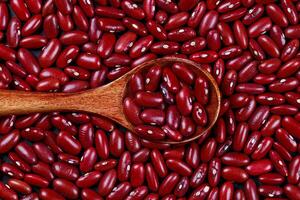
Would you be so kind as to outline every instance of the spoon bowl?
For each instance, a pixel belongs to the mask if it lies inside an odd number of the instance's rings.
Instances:
[[[108,84],[101,87],[80,92],[72,93],[52,93],[30,92],[7,90],[0,90],[0,103],[1,107],[0,112],[0,116],[12,114],[20,115],[21,114],[27,114],[37,112],[68,111],[75,111],[88,112],[104,116],[118,123],[129,130],[134,131],[134,127],[126,118],[123,111],[123,101],[127,94],[128,90],[128,82],[134,73],[146,71],[152,66],[157,64],[163,67],[166,66],[170,66],[175,63],[183,63],[187,66],[198,76],[202,76],[208,80],[210,91],[209,103],[205,106],[207,113],[209,123],[206,127],[198,129],[197,132],[187,139],[180,141],[154,141],[156,142],[172,144],[180,144],[189,142],[198,138],[211,128],[216,121],[220,110],[221,98],[220,92],[217,84],[213,77],[205,70],[201,69],[201,65],[186,59],[170,57],[172,58],[162,58],[143,63],[116,80]]]

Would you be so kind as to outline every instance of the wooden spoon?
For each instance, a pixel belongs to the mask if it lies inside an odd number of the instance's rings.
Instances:
[[[198,75],[206,77],[210,84],[210,101],[206,108],[208,113],[209,125],[204,129],[199,131],[190,138],[180,142],[168,141],[159,141],[162,142],[172,144],[184,143],[196,139],[213,126],[217,119],[220,108],[221,97],[217,84],[212,76],[207,72],[201,68],[199,64],[186,59],[176,58],[162,58],[143,63],[116,80],[104,86],[97,88],[75,93],[50,93],[30,92],[7,90],[0,90],[0,116],[14,114],[18,115],[39,112],[66,111],[80,111],[98,114],[106,117],[118,123],[129,130],[133,131],[134,126],[127,120],[123,112],[123,100],[127,93],[127,83],[133,74],[142,70],[146,70],[156,64],[163,66],[171,66],[173,63],[178,62],[184,63]]]

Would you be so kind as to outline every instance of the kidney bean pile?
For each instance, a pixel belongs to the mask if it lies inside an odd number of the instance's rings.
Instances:
[[[124,100],[124,112],[127,118],[135,127],[135,132],[142,138],[153,140],[165,140],[165,137],[172,141],[180,141],[184,138],[190,138],[196,134],[198,129],[206,126],[208,122],[207,112],[205,106],[209,100],[209,83],[204,77],[198,76],[184,63],[167,64],[172,66],[163,67],[156,63],[151,69],[136,73],[130,78],[128,88],[128,96]]]
[[[220,116],[214,128],[195,141],[183,146],[174,146],[156,143],[142,139],[105,118],[83,113],[39,113],[21,116],[10,115],[0,118],[0,168],[1,174],[0,199],[115,199],[236,199],[290,199],[295,200],[300,199],[300,86],[300,54],[299,49],[300,27],[299,20],[300,2],[296,0],[160,0],[27,0],[0,0],[0,89],[75,92],[97,87],[112,81],[139,64],[157,57],[172,56],[187,58],[200,63],[216,79],[222,94],[222,103]]]

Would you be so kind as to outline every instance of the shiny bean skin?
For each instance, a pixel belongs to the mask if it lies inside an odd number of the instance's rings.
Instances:
[[[109,84],[147,61],[154,62],[151,66],[133,75],[124,89],[121,108],[133,130],[124,129],[120,124],[107,118],[79,111],[55,111],[51,112],[0,116],[0,168],[1,174],[0,199],[43,199],[82,199],[86,200],[119,199],[154,199],[184,200],[189,199],[236,199],[269,200],[300,199],[299,180],[300,125],[299,102],[300,83],[299,22],[300,3],[295,0],[209,0],[205,1],[189,0],[51,0],[47,1],[37,0],[0,0],[0,89],[39,92],[82,92]],[[213,94],[211,81],[178,60],[174,63],[151,61],[161,57],[190,59],[215,79],[221,95],[220,112],[215,124],[210,128]],[[210,130],[204,132],[197,140],[188,141],[209,126]],[[174,142],[189,141],[179,145],[166,144],[165,140]]]
[[[71,182],[64,179],[62,179],[58,178],[53,181],[53,187],[54,191],[58,192],[58,193],[67,198],[72,199],[77,199],[79,194],[79,191],[77,187]]]
[[[116,178],[117,174],[115,170],[113,169],[111,169],[104,174],[100,180],[98,188],[98,192],[101,196],[105,196],[109,194],[112,190],[116,182]]]

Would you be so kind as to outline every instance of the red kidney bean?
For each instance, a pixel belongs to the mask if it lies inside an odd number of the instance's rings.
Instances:
[[[261,159],[269,152],[271,148],[273,143],[273,139],[269,137],[266,137],[261,140],[261,141],[257,146],[251,156],[251,157],[253,160],[257,160]]]
[[[87,31],[89,28],[88,20],[83,11],[79,6],[74,6],[73,12],[72,15],[73,21],[74,21],[76,26],[77,26],[79,30],[83,31]]]
[[[49,198],[57,200],[61,200],[65,199],[64,197],[55,191],[51,189],[46,188],[42,188],[39,192],[39,197],[43,200],[49,199]]]
[[[159,184],[157,174],[154,169],[152,165],[148,163],[147,165],[146,163],[145,170],[145,175],[147,183],[148,186],[150,190],[155,191],[159,190],[158,189]]]
[[[237,151],[241,151],[243,148],[247,138],[249,130],[249,126],[245,123],[242,123],[238,124],[238,125],[236,129],[235,134],[233,138],[233,150]]]
[[[220,199],[224,200],[223,199],[225,200],[227,199],[231,199],[233,198],[234,188],[233,184],[230,182],[225,182],[220,188],[219,192],[220,198]]]
[[[208,167],[208,173],[207,171],[208,181],[209,185],[213,187],[217,186],[219,184],[221,176],[221,164],[220,159],[216,158],[215,158],[211,160]],[[199,178],[201,177],[197,177],[197,179]]]
[[[300,199],[300,191],[297,186],[292,185],[290,184],[286,184],[288,185],[284,186],[283,191],[284,189],[284,192],[288,198],[293,199]]]
[[[66,152],[72,155],[76,155],[80,153],[81,149],[81,145],[78,140],[73,137],[73,136],[68,133],[64,131],[61,131],[58,135],[56,139],[57,145],[61,148]]]
[[[142,36],[146,36],[147,34],[147,30],[144,24],[140,22],[137,20],[130,18],[123,18],[122,22],[126,28],[127,28],[133,32],[134,32],[139,35]],[[122,31],[123,31],[123,29],[116,27],[119,29]],[[114,29],[113,31],[115,31]]]
[[[107,199],[126,198],[124,197],[130,192],[131,188],[131,187],[130,183],[126,182],[122,183],[121,183],[114,188],[112,192],[113,193],[110,193],[107,197]]]
[[[23,179],[24,177],[24,173],[21,171],[15,166],[9,163],[6,162],[2,164],[0,168],[1,172],[7,175],[17,179]]]
[[[157,150],[152,150],[150,154],[151,159],[153,167],[157,174],[161,177],[165,177],[167,174],[167,167],[160,152]]]
[[[298,182],[297,157],[298,123],[300,118],[298,113],[299,69],[298,18],[299,2],[282,0],[279,4],[272,0],[265,2],[260,0],[189,2],[146,1],[132,0],[98,0],[94,2],[80,0],[64,2],[52,1],[47,2],[23,0],[0,3],[0,39],[0,58],[6,62],[0,73],[0,88],[7,89],[74,92],[97,87],[110,82],[143,62],[165,55],[191,59],[202,64],[204,69],[213,75],[221,89],[223,99],[220,117],[212,130],[205,133],[197,142],[172,149],[169,144],[160,144],[139,138],[131,132],[120,132],[117,126],[103,117],[96,117],[81,113],[57,113],[2,117],[0,121],[0,152],[11,161],[4,161],[4,167],[9,163],[26,177],[34,191],[39,187],[48,185],[53,179],[64,179],[75,182],[81,174],[82,179],[80,195],[84,199],[103,199],[92,189],[108,171],[120,168],[113,179],[114,184],[106,190],[105,198],[140,199],[186,199],[216,198],[251,199],[275,199],[294,198],[298,190],[293,188]],[[154,66],[147,72],[136,76],[129,84],[130,101],[136,104],[136,111],[131,104],[126,109],[133,112],[131,123],[154,125],[159,125],[156,130],[164,137],[176,141],[193,134],[205,121],[205,117],[198,114],[205,112],[205,104],[210,100],[205,93],[207,85],[185,67],[177,64],[169,66],[173,74],[170,81],[161,82],[166,76],[163,66]],[[45,58],[46,65],[36,61],[36,52],[41,55],[58,36],[61,50],[53,59]],[[76,157],[60,144],[60,134],[65,131],[81,147]],[[176,97],[185,87],[190,90],[188,106],[192,106],[184,117]],[[34,164],[17,151],[17,147],[24,142],[31,149],[37,159]],[[41,199],[64,199],[63,193],[50,189],[41,189],[39,193]],[[231,182],[245,182],[243,190],[237,189],[233,191]],[[35,193],[30,194],[27,190],[28,195],[19,195],[20,199],[37,198]],[[23,181],[11,179],[11,189],[22,192],[14,183]],[[255,181],[242,179],[249,176],[258,176]],[[176,171],[176,181],[168,176]],[[16,17],[9,13],[7,7],[11,7]],[[198,89],[190,88],[191,84],[198,84]],[[232,168],[244,171],[238,175]],[[173,181],[174,188],[166,185]],[[131,179],[136,188],[131,189]],[[3,177],[10,176],[6,170]],[[69,8],[61,7],[65,2]],[[244,123],[249,127],[243,131]],[[243,177],[236,179],[235,174]],[[16,148],[17,154],[11,151]],[[98,155],[102,160],[97,162]],[[157,151],[153,156],[151,151]]]
[[[12,161],[13,164],[20,169],[25,172],[30,172],[31,168],[29,165],[30,164],[28,164],[15,153],[14,152],[10,152],[8,155],[9,160]]]
[[[145,148],[143,149],[142,149],[134,154],[132,160],[135,163],[139,163],[139,162],[143,163],[147,161],[149,157],[150,152],[149,149]],[[141,144],[152,145],[152,144],[154,145],[155,143],[145,143],[144,139],[143,141],[142,139]],[[153,147],[148,147],[151,148]],[[158,146],[157,144],[156,146]]]
[[[7,134],[2,137],[1,136],[0,143],[0,152],[1,154],[5,153],[9,151],[18,144],[19,140],[20,140],[20,136],[19,131],[15,130],[15,131],[10,132],[12,133]]]
[[[159,188],[158,193],[162,196],[163,196],[172,192],[172,191],[179,181],[179,175],[175,173],[170,173],[169,175],[164,178]]]
[[[171,170],[179,174],[179,175],[186,176],[190,176],[192,174],[192,170],[191,169],[188,165],[181,161],[173,159],[168,159],[166,162],[167,167]]]
[[[42,6],[42,2],[40,0],[36,1],[29,0],[25,0],[26,5],[27,5],[30,12],[34,14],[37,14],[41,12]]]
[[[196,187],[200,186],[200,185],[205,179],[207,175],[208,167],[206,163],[202,163],[193,173],[190,179],[190,185],[192,188],[196,188]]]
[[[188,165],[189,164],[192,168],[196,169],[200,162],[200,158],[199,154],[200,150],[197,144],[195,143],[191,143],[191,145],[187,148],[186,153],[185,159]]]
[[[143,2],[143,8],[145,15],[145,16],[147,20],[151,20],[154,17],[156,9],[155,5],[155,1],[153,0],[147,0]]]
[[[58,192],[58,193],[67,198],[72,199],[77,199],[79,194],[79,191],[77,187],[71,182],[67,180],[59,178],[58,178],[54,180],[53,181],[53,187],[54,191]]]
[[[74,28],[74,24],[73,20],[70,15],[63,15],[59,10],[56,15],[57,19],[57,23],[58,23],[60,28],[64,31],[70,31]],[[57,32],[57,27],[56,30]]]
[[[60,160],[67,163],[74,165],[78,165],[80,161],[79,158],[73,155],[68,154],[64,153],[60,153],[58,156],[59,160]]]
[[[41,66],[41,67],[46,68],[50,66],[54,63],[58,56],[61,50],[61,45],[58,39],[52,39],[45,47],[39,56],[39,58],[38,59]]]
[[[96,163],[94,168],[96,169],[94,170],[100,171],[100,172],[109,170],[115,167],[116,165],[117,167],[117,161],[113,159],[107,159],[109,160],[104,160],[97,163]]]
[[[283,65],[282,66],[279,70],[277,74],[278,77],[281,78],[285,78],[295,73],[299,67],[298,64],[300,60],[297,58],[293,59],[290,59],[292,60],[288,61]]]
[[[34,164],[37,163],[37,158],[35,153],[34,152],[32,147],[28,144],[24,142],[22,142],[18,144],[15,148],[16,153],[23,158],[24,158],[24,160],[30,164]]]
[[[120,130],[114,129],[110,135],[109,142],[109,149],[111,154],[117,157],[121,156],[121,155],[124,151],[125,146],[124,141],[124,136]]]
[[[112,190],[116,182],[117,175],[116,170],[112,169],[108,171],[101,177],[98,188],[98,192],[101,196],[105,196],[109,194]]]
[[[232,110],[231,109],[229,110],[225,113],[226,117],[227,126],[226,128],[229,135],[233,135],[235,131],[236,127],[236,124],[234,114]]]
[[[119,9],[113,7],[101,6],[97,6],[95,9],[95,14],[98,15],[111,18],[123,18],[125,15],[123,11]]]
[[[79,177],[76,181],[76,186],[80,187],[81,188],[90,187],[96,184],[97,184],[101,177],[102,176],[100,172],[96,171],[91,171],[93,172],[89,172]]]
[[[93,199],[97,200],[101,200],[103,199],[98,193],[91,189],[85,188],[81,191],[81,198],[84,200]]]
[[[280,174],[283,176],[287,176],[288,174],[288,170],[286,165],[283,160],[280,156],[279,154],[274,151],[270,151],[269,155],[270,159],[274,166],[274,167],[278,172]]]
[[[270,55],[272,57],[278,57],[280,56],[280,52],[279,49],[276,44],[270,37],[264,35],[260,35],[262,36],[259,36],[257,42],[258,40],[258,43],[266,53]]]
[[[88,40],[88,35],[84,32],[77,30],[73,30],[75,31],[70,31],[61,35],[59,39],[60,43],[64,45],[81,45],[87,42]]]
[[[124,11],[124,13],[138,20],[140,20],[144,18],[145,17],[145,13],[143,9],[139,7],[137,7],[139,6],[131,1],[127,0],[121,2],[121,7]]]
[[[283,192],[282,188],[275,186],[262,185],[258,187],[258,191],[260,195],[270,197],[274,197],[274,196],[276,197],[281,196]]]
[[[253,23],[259,19],[263,14],[264,13],[264,9],[263,5],[259,4],[258,4],[256,5],[255,5],[250,9],[248,11],[245,15],[242,22],[246,25],[249,25]]]
[[[4,183],[0,183],[1,192],[0,193],[0,197],[4,199],[8,199],[17,200],[18,198],[18,196],[16,192],[5,185]]]
[[[245,169],[248,174],[254,176],[256,176],[264,174],[270,172],[273,168],[273,166],[270,160],[266,159],[261,159],[263,160],[259,160],[251,162]]]
[[[244,191],[245,193],[246,199],[249,199],[258,200],[259,198],[256,184],[255,183],[252,179],[248,179],[245,183],[244,187]]]
[[[261,48],[260,44],[255,41],[254,39],[250,39],[249,44],[249,49],[251,53],[252,56],[258,60],[264,60],[266,57],[264,50]]]
[[[263,18],[262,18],[257,21],[250,26],[248,30],[249,37],[256,37],[265,32],[269,31],[271,29],[272,23],[270,18],[269,17],[265,17]]]
[[[91,122],[97,127],[109,132],[113,131],[115,129],[114,124],[113,122],[108,119],[104,117],[98,116],[97,117],[93,116],[92,117]]]
[[[34,174],[25,174],[24,177],[24,181],[30,185],[42,188],[44,188],[48,187],[49,183],[50,182],[46,179],[38,175]]]
[[[266,11],[268,15],[274,23],[282,27],[284,27],[288,26],[288,22],[289,23],[287,18],[280,7],[275,4],[270,4],[266,6]]]
[[[33,191],[32,190],[31,186],[26,183],[26,182],[16,179],[9,179],[7,183],[8,186],[13,190],[17,192],[19,192],[23,194],[29,194]]]
[[[281,157],[288,161],[291,161],[292,158],[290,154],[285,148],[286,147],[284,147],[280,144],[276,142],[275,141],[273,145],[274,151],[275,149],[277,153],[280,154]]]
[[[49,150],[47,146],[42,143],[37,143],[33,145],[33,149],[36,154],[41,161],[48,163],[53,163],[55,158],[54,157],[53,153]]]
[[[259,176],[259,181],[264,184],[266,184],[275,185],[280,184],[284,182],[284,177],[277,173],[269,173],[267,174],[266,174]]]
[[[0,4],[0,9],[1,11],[0,20],[1,18],[0,23],[0,30],[5,30],[9,22],[9,17],[8,8],[7,6],[4,2]]]
[[[218,55],[215,51],[209,50],[207,51],[202,51],[195,53],[191,55],[190,56],[189,58],[194,61],[199,63],[203,63],[208,64],[213,62],[217,60],[218,59]]]
[[[280,128],[276,130],[276,138],[280,144],[281,143],[284,147],[285,145],[286,149],[290,151],[291,152],[295,152],[297,148],[297,144],[295,140],[288,132],[281,128]]]
[[[32,166],[32,172],[43,177],[49,181],[53,180],[54,178],[54,176],[52,172],[51,171],[51,167],[49,165],[42,162],[38,162],[37,164]]]
[[[22,36],[24,37],[29,36],[36,32],[39,27],[41,26],[42,22],[42,16],[40,15],[36,15],[32,17],[23,25],[21,32]]]
[[[288,19],[291,24],[297,24],[299,20],[298,21],[298,17],[296,9],[292,2],[287,1],[283,0],[285,1],[281,1],[281,4],[282,8]]]
[[[221,15],[220,17],[220,21],[229,22],[233,21],[238,20],[246,14],[247,10],[246,8],[238,8],[238,9],[231,11]]]
[[[298,183],[300,179],[299,172],[299,167],[300,161],[298,156],[294,157],[291,161],[289,165],[288,173],[288,177],[287,178],[289,183],[292,184],[296,184]]]
[[[295,39],[293,40],[292,40],[284,46],[284,47],[281,54],[281,60],[286,61],[291,59],[295,57],[298,49],[299,49],[299,40]]]
[[[6,61],[15,61],[16,59],[16,53],[13,49],[2,44],[0,44],[0,58]]]
[[[210,29],[214,29],[216,27],[218,20],[218,13],[215,11],[210,11],[205,14],[204,15],[201,21],[199,28],[200,36],[206,36],[206,35]]]
[[[140,186],[144,183],[145,175],[145,169],[143,164],[133,164],[131,169],[130,172],[130,183],[132,187],[136,187]]]
[[[294,118],[290,117],[284,117],[282,121],[282,125],[284,129],[288,131],[291,135],[297,138],[299,138],[299,130],[298,130],[299,128],[298,123]]]
[[[30,13],[27,8],[27,6],[26,6],[24,1],[22,0],[13,0],[9,2],[11,3],[10,4],[11,8],[19,19],[23,21],[25,21],[29,19],[30,17]]]
[[[234,43],[234,37],[232,31],[229,26],[225,23],[223,22],[221,22],[217,24],[217,29],[220,34],[220,35],[225,46],[233,45]]]
[[[275,25],[271,28],[270,32],[270,36],[278,46],[278,47],[283,48],[286,42],[286,38],[282,30],[279,26]]]
[[[203,184],[201,185],[194,190],[193,191],[189,197],[189,199],[193,199],[191,200],[198,199],[205,199],[209,194],[210,190],[210,186],[207,184]]]
[[[52,172],[57,176],[61,178],[63,178],[69,180],[76,180],[79,176],[79,172],[77,168],[67,163],[63,162],[54,162],[52,166]]]
[[[239,167],[244,166],[248,164],[249,164],[250,160],[248,156],[244,154],[235,152],[230,152],[232,153],[227,153],[222,156],[221,159],[222,163],[226,164],[226,165]]]
[[[21,23],[19,19],[15,17],[13,17],[9,22],[7,26],[6,39],[9,47],[14,48],[15,48],[19,45],[21,36]]]
[[[92,147],[91,147],[87,149],[86,150],[83,154],[80,160],[80,171],[84,172],[88,172],[92,170],[94,165],[95,164],[97,160],[97,156],[96,149]]]

